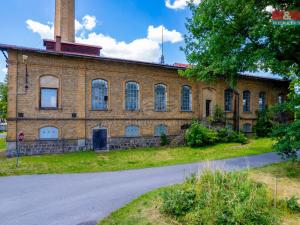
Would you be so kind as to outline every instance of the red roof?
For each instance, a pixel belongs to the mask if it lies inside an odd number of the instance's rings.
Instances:
[[[102,47],[98,46],[88,45],[75,43],[67,42],[61,42],[60,39],[55,39],[57,40],[44,40],[44,47],[45,45],[47,51],[51,51],[60,52],[77,54],[81,55],[92,56],[99,56],[101,51]]]

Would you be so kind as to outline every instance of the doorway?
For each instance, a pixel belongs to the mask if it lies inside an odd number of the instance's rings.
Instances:
[[[213,101],[209,100],[206,100],[206,115],[205,113],[206,117],[212,116],[211,115],[211,102]]]
[[[103,128],[104,129],[94,129],[93,132],[93,150],[96,151],[106,150],[108,149],[107,142],[107,137],[108,133],[107,129]]]

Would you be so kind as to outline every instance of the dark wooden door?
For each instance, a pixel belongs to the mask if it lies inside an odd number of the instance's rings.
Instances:
[[[105,129],[97,129],[93,130],[93,148],[95,151],[106,150],[107,150],[107,130]]]
[[[206,100],[206,117],[209,117],[211,114],[211,100]]]

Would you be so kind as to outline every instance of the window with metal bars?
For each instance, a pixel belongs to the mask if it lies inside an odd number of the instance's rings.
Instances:
[[[250,98],[251,94],[250,91],[246,90],[247,91],[243,91],[243,111],[246,112],[250,112],[250,100],[251,96]]]
[[[161,112],[166,111],[167,97],[167,91],[166,85],[162,84],[159,84],[155,85],[155,111],[159,111]]]
[[[106,110],[108,107],[108,82],[104,80],[98,79],[92,81],[92,109],[95,110]]]
[[[263,111],[266,107],[266,93],[264,92],[260,92],[259,95],[259,111]]]
[[[192,109],[192,92],[191,87],[184,85],[186,86],[182,86],[181,91],[181,110],[184,111],[191,111]]]
[[[227,89],[226,91],[225,89],[224,96],[224,108],[225,112],[230,112],[232,111],[232,107],[233,91],[231,89]]]
[[[139,88],[139,84],[135,82],[128,82],[126,83],[125,94],[125,106],[126,110],[132,111],[136,111],[139,110],[139,98],[140,92],[139,94],[140,89]]]

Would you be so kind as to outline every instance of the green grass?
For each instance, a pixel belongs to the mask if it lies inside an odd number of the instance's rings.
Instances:
[[[0,138],[0,152],[2,152],[6,150],[6,139],[4,138]]]
[[[165,190],[170,190],[176,188],[178,185],[159,189],[145,194],[131,202],[122,208],[114,212],[98,224],[101,225],[137,225],[135,224],[144,225],[184,225],[161,213],[159,209],[162,203],[160,196]],[[260,168],[250,170],[249,173],[252,179],[266,184],[270,191],[270,193],[273,193],[274,183],[275,177],[277,177],[278,193],[278,199],[284,199],[287,197],[295,196],[300,197],[300,163],[296,164],[292,164],[290,161],[285,163],[279,163]],[[282,209],[280,213],[284,225],[296,225],[300,224],[300,213],[292,213],[285,209]]]
[[[203,161],[208,160],[229,158],[271,152],[271,147],[274,142],[270,139],[265,138],[263,139],[252,139],[249,144],[243,145],[234,143],[228,144],[219,144],[214,146],[199,148],[180,147],[170,148],[146,148],[133,150],[113,151],[106,153],[85,152],[55,155],[51,155],[28,157],[22,157],[18,168],[16,168],[16,159],[12,159],[0,158],[0,176],[4,176],[30,174],[78,173],[87,172],[113,171],[164,166]]]

